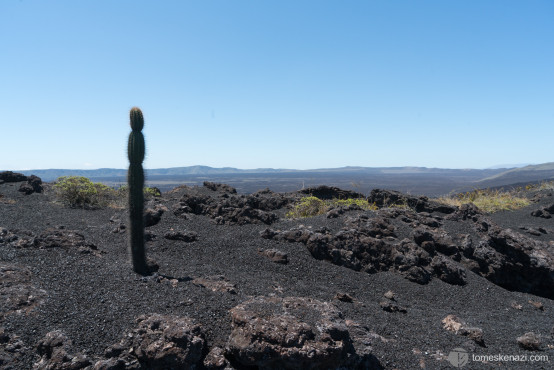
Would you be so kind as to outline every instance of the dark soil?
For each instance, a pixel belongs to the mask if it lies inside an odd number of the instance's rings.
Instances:
[[[466,285],[454,285],[434,277],[426,284],[414,283],[395,270],[367,273],[314,258],[303,243],[262,238],[261,233],[268,228],[284,231],[300,226],[312,231],[327,227],[330,233],[338,232],[349,218],[366,213],[371,218],[387,216],[386,210],[373,211],[347,210],[334,219],[323,216],[297,220],[284,218],[288,205],[265,211],[275,213],[279,219],[270,225],[253,217],[251,222],[232,222],[214,213],[189,212],[183,217],[174,214],[184,193],[211,195],[226,189],[180,188],[149,201],[148,208],[167,208],[156,225],[147,228],[151,240],[147,242],[147,255],[159,264],[159,275],[144,277],[132,272],[127,245],[127,230],[119,224],[128,225],[126,209],[107,208],[95,210],[73,209],[57,203],[49,184],[45,184],[43,193],[24,194],[18,191],[21,182],[0,184],[0,227],[22,238],[28,232],[36,238],[49,229],[77,231],[91,247],[71,248],[40,245],[16,246],[12,243],[0,243],[0,264],[23,267],[30,272],[26,289],[37,297],[32,303],[22,303],[14,308],[7,293],[0,294],[1,307],[7,311],[0,315],[0,326],[4,331],[0,343],[9,344],[20,341],[17,349],[0,353],[2,368],[29,369],[40,360],[36,345],[49,332],[60,329],[72,342],[71,353],[79,352],[92,359],[101,359],[109,346],[119,342],[124,334],[135,327],[135,318],[145,314],[188,316],[201,325],[209,348],[226,346],[232,328],[229,310],[255,296],[308,297],[333,303],[346,319],[367,328],[370,351],[384,369],[453,369],[448,359],[449,353],[456,348],[464,348],[470,355],[546,355],[551,361],[523,362],[492,361],[486,364],[471,361],[465,368],[550,369],[554,360],[554,301],[548,298],[552,292],[537,294],[507,290],[466,268]],[[549,253],[554,253],[554,220],[530,216],[532,210],[554,203],[554,197],[545,193],[536,198],[538,202],[517,211],[500,212],[487,217],[503,229],[509,228],[550,247]],[[482,329],[485,347],[465,336],[444,329],[441,321],[453,313],[470,327]],[[448,221],[445,213],[433,213],[443,218],[443,229],[452,235],[469,234],[478,239],[473,221]],[[215,276],[235,287],[230,291],[215,291],[194,283],[194,279]],[[541,340],[539,351],[530,351],[518,345],[517,338],[529,332],[539,335]],[[411,237],[413,227],[397,218],[390,220],[396,228],[397,240]],[[288,256],[288,263],[275,263],[259,250],[276,249]],[[163,238],[170,232],[197,233],[196,241],[188,242]],[[519,227],[542,228],[547,232],[532,235]],[[394,293],[394,300],[383,297],[388,290]],[[0,279],[0,288],[12,284]],[[291,201],[300,195],[290,195]]]

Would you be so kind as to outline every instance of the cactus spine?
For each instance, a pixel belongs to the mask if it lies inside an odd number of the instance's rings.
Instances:
[[[149,273],[146,259],[144,237],[144,220],[143,216],[144,206],[144,196],[143,192],[144,182],[144,173],[142,165],[145,154],[145,143],[142,129],[144,125],[144,121],[142,113],[139,108],[135,107],[130,110],[130,125],[132,130],[129,136],[128,147],[129,168],[128,175],[129,198],[130,234],[129,242],[134,272],[144,275]]]

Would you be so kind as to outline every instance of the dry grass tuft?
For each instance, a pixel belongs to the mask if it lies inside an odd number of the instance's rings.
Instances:
[[[460,206],[463,204],[471,203],[473,204],[486,213],[492,213],[500,211],[515,210],[526,206],[531,203],[528,199],[517,195],[518,193],[516,190],[512,191],[505,191],[485,189],[483,190],[475,190],[465,193],[461,193],[451,197],[443,197],[436,199],[441,203],[453,206]]]
[[[377,206],[374,204],[370,204],[366,199],[358,198],[323,200],[313,196],[309,196],[303,198],[294,205],[291,211],[286,214],[286,217],[291,218],[302,218],[313,217],[319,215],[324,214],[332,208],[343,206],[355,205],[364,210],[376,210]]]

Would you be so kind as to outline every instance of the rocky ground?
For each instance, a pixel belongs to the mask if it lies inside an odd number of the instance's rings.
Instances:
[[[146,223],[147,253],[159,266],[158,273],[143,278],[132,271],[127,250],[127,217],[125,208],[73,209],[57,203],[50,184],[41,184],[39,179],[4,174],[0,181],[0,367],[4,369],[312,369],[447,369],[456,366],[471,369],[551,369],[554,359],[554,197],[549,190],[530,192],[533,204],[521,210],[484,215],[473,206],[451,207],[390,191],[374,190],[368,198],[382,208],[366,212],[355,206],[336,208],[321,216],[292,220],[284,216],[296,200],[309,193],[322,197],[354,197],[362,195],[330,188],[319,188],[297,193],[279,194],[266,190],[250,195],[239,195],[229,186],[209,183],[202,187],[180,187],[147,202]],[[484,362],[474,360],[476,356],[496,356]],[[519,356],[519,362],[500,356]],[[395,202],[403,207],[386,207]]]

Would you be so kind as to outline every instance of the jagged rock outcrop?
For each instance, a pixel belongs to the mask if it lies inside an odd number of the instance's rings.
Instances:
[[[203,359],[207,351],[205,336],[200,325],[196,324],[190,318],[167,315],[154,314],[141,316],[136,320],[137,327],[124,335],[120,343],[110,346],[105,352],[106,360],[101,360],[95,364],[95,369],[154,369],[158,370],[169,369],[188,369],[201,368]],[[122,365],[125,367],[117,367]]]
[[[510,290],[516,290],[554,299],[554,250],[546,243],[538,241],[509,229],[502,229],[494,226],[479,243],[469,258],[477,262],[479,267],[473,266],[472,270],[480,274],[496,284]]]
[[[34,370],[70,370],[89,369],[92,364],[91,360],[81,353],[73,354],[68,353],[68,349],[72,344],[65,334],[59,330],[55,330],[47,333],[44,338],[39,341],[36,348],[38,355],[41,357],[39,362],[35,363],[33,367]]]
[[[203,362],[204,367],[208,370],[223,370],[227,369],[231,370],[233,369],[224,355],[224,349],[220,347],[214,346],[209,352],[206,356]]]
[[[453,207],[429,200],[429,198],[424,196],[417,197],[409,196],[397,191],[378,189],[373,189],[367,199],[370,204],[375,203],[379,208],[393,206],[405,206],[414,210],[417,212],[438,212],[448,214],[452,213],[457,209]]]
[[[341,189],[337,187],[332,187],[323,185],[316,187],[312,187],[300,190],[298,193],[317,197],[317,198],[325,200],[335,199],[364,198],[366,197],[362,194],[357,192],[346,190]]]
[[[226,354],[232,363],[245,368],[278,369],[336,369],[340,368],[359,369],[378,368],[378,364],[369,356],[359,356],[355,351],[348,329],[340,311],[333,304],[309,298],[293,297],[278,298],[274,297],[255,297],[231,309],[232,329],[226,348]]]
[[[36,348],[41,360],[34,364],[34,369],[51,369],[76,370],[80,369],[95,370],[113,370],[150,369],[154,370],[202,368],[202,364],[207,351],[205,336],[200,325],[194,323],[190,318],[167,315],[154,314],[140,316],[136,321],[137,327],[126,333],[119,343],[110,346],[105,350],[103,359],[92,359],[80,353],[74,354],[69,353],[72,342],[61,330],[55,330],[48,333],[39,342]]]
[[[388,218],[380,217],[371,218],[366,214],[362,214],[352,218],[348,218],[343,229],[334,234],[325,228],[313,231],[305,228],[297,228],[286,231],[276,231],[268,228],[262,232],[261,236],[267,239],[281,240],[304,243],[314,258],[330,261],[335,264],[347,267],[357,271],[364,271],[370,273],[393,270],[400,273],[410,280],[424,285],[434,276],[451,284],[463,285],[466,281],[465,270],[449,259],[438,253],[434,243],[428,242],[424,244],[425,230],[417,233],[413,241],[409,239],[396,240],[396,230]],[[446,245],[448,241],[442,241]]]
[[[453,212],[446,217],[446,219],[454,221],[461,221],[470,220],[476,222],[483,216],[483,214],[480,209],[473,204],[467,203],[463,204],[459,207]]]
[[[219,184],[207,183],[210,185],[204,185],[215,193],[207,194],[194,190],[189,190],[182,196],[178,205],[174,210],[175,215],[180,216],[189,213],[200,215],[207,215],[212,218],[218,224],[236,224],[240,225],[254,223],[259,223],[270,224],[277,220],[278,216],[273,211],[282,208],[290,202],[290,198],[280,194],[274,193],[266,189],[250,195],[237,195],[233,188]]]
[[[410,209],[394,208],[362,213],[354,217],[345,217],[344,228],[333,234],[326,227],[316,230],[300,227],[282,231],[267,229],[261,233],[262,238],[303,243],[314,257],[356,270],[371,273],[390,270],[398,272],[410,280],[422,284],[427,283],[434,276],[450,284],[464,285],[470,270],[507,289],[525,292],[549,298],[554,297],[554,252],[548,244],[527,237],[510,229],[501,229],[485,217],[479,209],[472,205],[463,205],[446,216],[439,216],[425,212],[415,212]],[[468,226],[474,230],[473,234],[450,234],[442,227],[445,221],[468,221]],[[398,220],[411,228],[410,237],[399,240],[397,228],[391,220]]]
[[[20,338],[20,337],[12,333],[7,332],[4,327],[0,327],[0,368],[5,369],[14,369],[23,368],[20,363],[19,363],[24,354],[28,349],[25,344]]]
[[[16,173],[11,171],[2,171],[4,172],[0,172],[0,180],[3,182],[17,182],[26,181],[28,177],[20,173]]]

